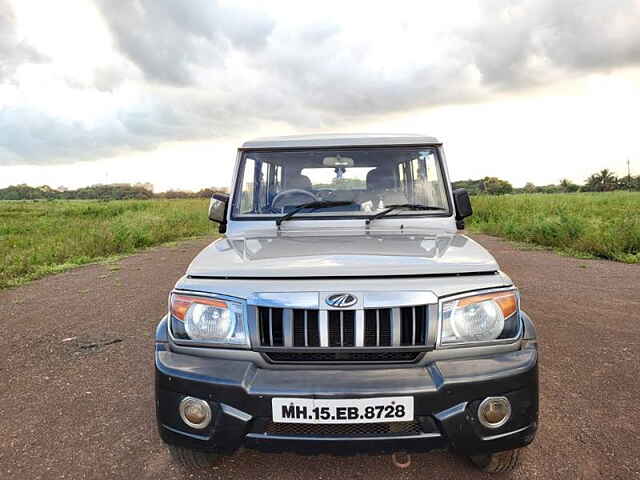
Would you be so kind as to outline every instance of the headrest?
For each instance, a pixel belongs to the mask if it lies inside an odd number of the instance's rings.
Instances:
[[[383,191],[387,189],[395,188],[393,175],[391,170],[385,169],[378,167],[368,172],[366,179],[367,185],[367,190],[374,191]]]
[[[299,174],[294,174],[287,177],[286,182],[286,189],[295,189],[312,190],[312,184],[310,180],[307,176]]]

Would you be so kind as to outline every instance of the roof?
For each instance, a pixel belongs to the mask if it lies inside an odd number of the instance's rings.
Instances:
[[[258,138],[244,142],[242,149],[298,148],[305,147],[340,147],[363,146],[408,145],[426,145],[440,144],[441,142],[435,138],[419,134],[404,134],[393,133],[389,134],[334,134],[312,135],[300,135]]]

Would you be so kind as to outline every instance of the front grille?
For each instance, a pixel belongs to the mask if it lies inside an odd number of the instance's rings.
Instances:
[[[364,311],[365,323],[364,346],[391,346],[392,342],[391,335],[391,309],[386,308],[384,309],[368,309]]]
[[[332,352],[293,352],[271,352],[265,353],[266,357],[273,362],[280,363],[292,362],[296,363],[315,362],[339,362],[344,363],[373,362],[396,363],[408,363],[415,362],[422,352],[408,351],[382,352],[352,351]]]
[[[377,308],[358,310],[340,310],[294,309],[258,306],[256,313],[259,337],[261,347],[310,348],[324,347],[333,348],[396,347],[428,346],[429,309],[427,305],[406,307]]]
[[[289,436],[304,437],[308,436],[319,437],[359,437],[390,436],[397,435],[401,436],[422,434],[422,430],[418,421],[409,421],[407,422],[379,423],[345,424],[311,424],[289,423],[278,423],[270,422],[266,425],[264,433],[270,435]]]

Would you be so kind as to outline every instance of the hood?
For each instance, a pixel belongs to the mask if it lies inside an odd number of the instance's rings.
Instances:
[[[466,273],[496,272],[499,268],[494,258],[480,245],[464,235],[444,233],[431,233],[423,231],[372,231],[368,233],[343,231],[332,232],[325,230],[321,232],[295,232],[277,233],[272,231],[224,237],[215,241],[198,254],[187,270],[187,275],[193,277],[236,278],[339,277],[355,277],[421,275],[440,275]]]

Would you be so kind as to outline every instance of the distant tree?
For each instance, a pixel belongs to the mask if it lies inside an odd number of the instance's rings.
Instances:
[[[508,181],[502,180],[496,177],[485,177],[482,181],[482,188],[481,186],[483,192],[492,195],[499,195],[503,194],[512,193],[513,189],[512,185]]]
[[[523,188],[524,189],[522,189],[524,193],[535,193],[536,191],[536,187],[533,183],[529,182],[527,182]]]
[[[454,189],[463,188],[471,195],[476,195],[482,193],[482,179],[476,180],[468,179],[470,180],[464,180],[453,182],[452,183]]]
[[[572,182],[568,179],[565,178],[560,181],[560,187],[563,192],[568,193],[577,192],[580,188],[580,187]]]
[[[603,191],[612,191],[618,189],[619,182],[616,176],[608,169],[604,169],[588,177],[585,183],[585,190],[590,191],[602,192]]]

